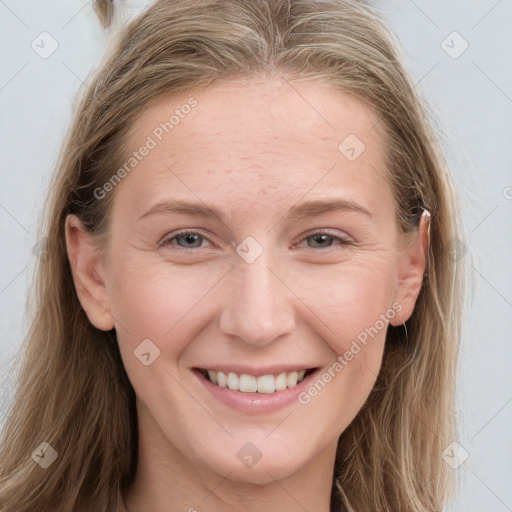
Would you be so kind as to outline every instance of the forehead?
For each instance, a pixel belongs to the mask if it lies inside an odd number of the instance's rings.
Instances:
[[[132,127],[130,140],[135,143],[142,140],[170,120],[173,126],[162,134],[170,147],[173,141],[179,144],[185,143],[194,135],[194,143],[203,142],[209,145],[244,141],[247,150],[253,140],[253,146],[263,139],[269,149],[278,149],[280,142],[301,142],[306,150],[308,137],[331,139],[339,142],[350,132],[372,145],[379,137],[379,120],[371,106],[363,100],[350,93],[338,90],[317,80],[293,81],[260,78],[252,80],[234,80],[218,83],[198,93],[182,93],[162,98],[148,108]],[[195,106],[189,109],[193,97]],[[305,130],[314,130],[309,135]]]
[[[126,180],[137,193],[133,200],[143,203],[169,193],[178,192],[193,198],[194,193],[204,200],[219,201],[241,207],[260,201],[263,196],[270,196],[277,200],[297,200],[306,193],[311,198],[342,186],[345,192],[374,201],[385,185],[385,146],[378,119],[372,108],[354,95],[336,90],[317,80],[287,82],[279,79],[255,79],[251,80],[234,80],[213,85],[201,92],[175,95],[162,99],[148,108],[133,126],[129,138],[129,146],[135,151],[151,139],[153,147]]]

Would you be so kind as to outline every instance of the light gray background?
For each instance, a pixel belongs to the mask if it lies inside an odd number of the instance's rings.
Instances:
[[[461,447],[455,453],[460,459],[466,450],[469,457],[455,470],[460,478],[459,499],[449,512],[512,512],[512,328],[512,231],[511,227],[512,195],[512,0],[451,1],[431,0],[374,0],[375,6],[382,11],[400,40],[406,61],[418,87],[434,106],[445,133],[443,143],[462,204],[468,251],[464,256],[469,268],[472,300],[468,304],[465,317],[458,390]],[[36,243],[36,225],[49,177],[71,117],[71,104],[78,88],[98,62],[113,35],[102,34],[90,2],[82,0],[29,1],[25,0],[0,0],[0,38],[2,58],[0,72],[0,234],[1,246],[0,285],[0,375],[20,347],[25,330],[24,313],[25,296],[35,259],[32,249]],[[122,1],[114,32],[149,1]],[[46,30],[58,44],[56,51],[44,60],[31,47],[32,41],[48,50],[51,42],[48,36],[39,36]],[[10,389],[5,387],[0,405],[0,422]],[[468,48],[459,56],[467,42]]]

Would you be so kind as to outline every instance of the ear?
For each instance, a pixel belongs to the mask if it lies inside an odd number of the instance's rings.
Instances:
[[[413,312],[423,281],[430,239],[430,224],[431,216],[428,210],[424,210],[421,216],[417,232],[413,234],[413,239],[402,254],[399,265],[397,289],[395,296],[395,301],[401,304],[402,308],[399,314],[390,323],[394,326],[400,325],[409,319]]]
[[[114,320],[110,312],[108,298],[104,281],[104,266],[97,240],[94,240],[92,235],[86,231],[79,218],[71,214],[66,216],[65,231],[67,251],[75,286],[79,300],[89,320],[96,328],[107,331],[114,328]]]

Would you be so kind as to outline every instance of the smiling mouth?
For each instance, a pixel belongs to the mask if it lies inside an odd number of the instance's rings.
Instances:
[[[316,370],[316,368],[287,372],[283,372],[275,375],[269,374],[270,375],[255,376],[247,374],[238,374],[234,372],[226,372],[197,368],[196,370],[206,379],[214,385],[224,388],[228,388],[233,391],[238,391],[244,393],[256,393],[270,394],[290,388],[294,387],[304,380],[307,376]]]

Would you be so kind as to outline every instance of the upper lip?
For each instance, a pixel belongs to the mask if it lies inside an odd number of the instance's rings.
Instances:
[[[277,375],[284,372],[289,372],[313,369],[317,368],[318,366],[303,364],[278,364],[263,366],[249,366],[241,364],[212,364],[214,363],[200,366],[195,366],[196,369],[206,370],[221,371],[225,373],[233,372],[239,375],[246,374],[254,376],[273,375]]]

